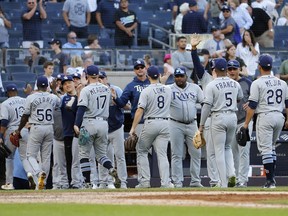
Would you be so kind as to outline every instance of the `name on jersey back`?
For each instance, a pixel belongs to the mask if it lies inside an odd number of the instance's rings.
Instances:
[[[92,95],[100,93],[104,93],[108,92],[109,93],[110,92],[109,88],[108,88],[105,86],[98,86],[96,87],[95,87],[89,90],[90,94]]]
[[[220,90],[224,88],[237,88],[237,83],[235,81],[231,80],[229,81],[224,81],[220,82],[215,85],[218,90]]]
[[[166,93],[165,88],[166,87],[162,87],[158,88],[153,88],[154,95],[155,94],[161,94]]]
[[[24,104],[25,103],[25,99],[24,101],[21,97],[21,99],[15,99],[9,102],[9,106],[12,106],[16,104]]]
[[[276,80],[269,80],[265,81],[266,86],[269,87],[277,86],[281,86],[281,82],[282,81],[278,80],[274,79]]]
[[[49,97],[40,97],[35,99],[31,104],[33,110],[37,108],[37,106],[38,106],[43,103],[47,103],[52,105],[54,108],[56,105],[56,100],[55,102],[54,98],[47,96]]]

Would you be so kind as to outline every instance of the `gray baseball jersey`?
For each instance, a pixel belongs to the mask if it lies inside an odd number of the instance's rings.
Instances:
[[[213,79],[212,74],[211,76],[208,72],[204,72],[204,73],[201,79],[200,78],[200,83],[202,87],[204,92],[205,92],[207,86]]]
[[[258,102],[258,105],[255,111],[257,113],[264,113],[273,111],[277,111],[282,112],[285,107],[285,102],[288,98],[288,90],[286,82],[276,77],[268,75],[264,76],[262,76],[253,82],[251,86],[250,95],[249,100],[253,101]]]
[[[138,104],[138,108],[140,107],[144,109],[145,110],[144,115],[144,119],[146,119],[149,117],[168,118],[169,114],[169,108],[171,101],[171,89],[167,86],[166,86],[159,83],[155,84],[151,84],[141,92]]]
[[[18,96],[14,96],[16,97],[11,97],[4,101],[1,105],[1,113],[0,120],[5,119],[9,121],[7,127],[8,128],[12,126],[17,126],[20,124],[20,120],[24,111],[24,109],[25,99]]]
[[[51,94],[47,92],[36,92],[33,94],[28,96],[26,100],[24,114],[29,115],[30,115],[29,119],[29,123],[32,124],[47,125],[51,125],[54,123],[53,112],[55,108],[55,107],[60,105],[60,98],[59,98],[55,95]]]
[[[82,89],[79,99],[78,106],[83,106],[87,107],[87,110],[85,111],[84,118],[92,118],[97,116],[100,117],[108,118],[109,114],[109,106],[111,98],[111,92],[109,88],[101,83],[94,83],[89,85]]]
[[[233,80],[228,77],[218,77],[209,83],[206,88],[205,92],[205,96],[204,103],[211,105],[212,105],[211,110],[211,112],[226,111],[237,111],[237,100],[239,100],[243,98],[243,93],[240,84],[236,81]]]
[[[183,122],[190,122],[197,118],[197,114],[196,103],[202,103],[204,99],[203,93],[200,87],[197,85],[193,83],[188,83],[187,81],[187,86],[183,89],[178,87],[175,83],[169,86],[172,90],[172,99],[170,109],[170,117],[176,120]]]

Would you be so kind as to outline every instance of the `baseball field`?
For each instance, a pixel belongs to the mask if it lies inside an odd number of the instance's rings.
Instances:
[[[24,216],[56,216],[61,215],[78,216],[99,215],[104,216],[108,215],[127,216],[131,215],[136,216],[163,215],[167,216],[174,215],[186,215],[190,214],[207,216],[211,215],[232,216],[243,215],[247,216],[264,215],[282,216],[287,214],[288,206],[288,187],[278,187],[274,189],[265,190],[258,187],[250,187],[246,189],[212,189],[208,188],[198,189],[185,188],[181,189],[164,189],[154,188],[150,189],[106,190],[61,190],[31,191],[0,191],[0,215],[3,216],[19,215]]]

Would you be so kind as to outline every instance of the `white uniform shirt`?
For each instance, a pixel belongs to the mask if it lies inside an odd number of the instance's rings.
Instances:
[[[204,103],[211,105],[212,105],[211,110],[211,112],[226,111],[237,111],[237,100],[239,100],[243,98],[243,93],[240,84],[236,81],[233,80],[228,77],[217,77],[207,85],[205,92],[205,96]]]
[[[288,88],[286,82],[276,77],[269,75],[264,75],[266,76],[262,76],[253,82],[252,83],[250,91],[250,95],[249,100],[254,101],[258,103],[257,107],[255,111],[257,113],[263,113],[273,111],[277,111],[282,112],[285,107],[285,100],[288,100]]]
[[[143,108],[144,110],[144,119],[147,119],[148,117],[167,118],[169,117],[169,111],[171,100],[171,88],[162,84],[158,83],[156,84],[151,84],[147,87],[141,92],[138,104],[138,108]]]

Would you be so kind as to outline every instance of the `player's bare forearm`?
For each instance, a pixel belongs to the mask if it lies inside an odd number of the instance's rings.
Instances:
[[[247,129],[250,122],[254,115],[255,111],[255,110],[250,108],[249,106],[246,111],[246,117],[245,122],[243,126],[243,127]]]
[[[141,108],[139,108],[136,110],[136,114],[135,112],[134,118],[131,129],[129,133],[131,135],[135,133],[135,130],[141,119],[144,112],[145,111]]]
[[[21,118],[20,123],[18,128],[19,134],[20,132],[21,131],[24,126],[25,128],[26,123],[28,122],[29,116],[30,115],[23,114]]]

